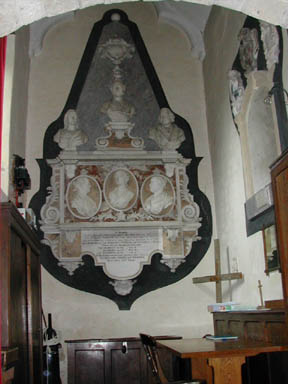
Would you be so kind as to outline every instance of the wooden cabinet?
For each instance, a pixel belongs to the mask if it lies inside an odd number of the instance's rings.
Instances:
[[[2,295],[1,310],[2,332],[2,347],[7,349],[18,348],[18,360],[15,366],[15,371],[13,384],[34,384],[42,383],[42,340],[41,317],[41,285],[39,256],[40,244],[36,235],[19,213],[12,203],[2,203],[0,206],[0,240],[1,289]]]
[[[233,335],[245,340],[264,341],[269,341],[277,343],[287,343],[286,322],[286,313],[284,309],[282,310],[275,310],[265,311],[267,310],[232,312],[213,312],[213,318],[215,335]],[[280,353],[262,354],[258,356],[247,358],[247,364],[244,365],[242,370],[243,384],[275,384],[288,382],[288,371],[287,364],[288,352],[282,352]]]
[[[68,345],[68,384],[150,384],[154,383],[141,342],[139,338],[124,338],[122,339],[76,340],[66,341]],[[163,349],[160,352],[161,363],[165,372],[170,380],[177,378],[179,369],[177,358],[171,353]]]
[[[284,310],[256,310],[258,311],[220,312],[214,312],[213,315],[214,328],[216,335],[235,335],[246,341],[250,340],[253,341],[269,341],[277,343],[281,342],[285,342],[286,333],[285,312]]]
[[[280,258],[281,271],[282,275],[283,293],[286,308],[288,308],[288,149],[282,155],[271,167],[271,174],[273,194],[274,200],[276,224],[277,242]]]

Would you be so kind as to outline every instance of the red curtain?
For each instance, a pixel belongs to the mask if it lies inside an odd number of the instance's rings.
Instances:
[[[1,169],[2,146],[2,126],[3,110],[3,106],[4,86],[5,64],[6,58],[6,51],[7,37],[4,37],[0,38],[0,171]],[[0,194],[1,192],[1,171],[0,173]]]
[[[7,37],[3,37],[1,38],[0,39],[0,202],[1,200],[2,189],[1,180],[1,170],[2,142],[2,128],[3,108],[4,86],[5,65],[6,57],[6,53]],[[1,335],[2,331],[1,326],[1,320],[0,322],[0,353],[1,351],[2,339]],[[2,318],[1,315],[1,308],[2,304],[1,295],[1,287],[0,289],[0,318]],[[2,383],[2,370],[0,367],[0,383]],[[1,362],[1,352],[0,354],[0,364]],[[0,240],[1,242],[1,237]]]

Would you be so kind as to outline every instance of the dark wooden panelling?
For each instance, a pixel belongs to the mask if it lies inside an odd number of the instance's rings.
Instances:
[[[235,335],[245,340],[280,342],[287,342],[286,317],[286,313],[284,309],[281,310],[236,312],[217,312],[213,313],[214,329],[216,335]],[[248,358],[246,365],[242,368],[243,384],[276,384],[288,382],[288,373],[287,364],[288,352],[281,352],[283,353],[262,354],[254,357]]]
[[[288,149],[275,163],[271,168],[271,174],[273,194],[275,210],[276,226],[277,243],[280,259],[284,299],[286,309],[288,306],[288,235],[288,212],[287,208],[288,204]]]
[[[68,345],[68,384],[154,384],[154,380],[151,374],[151,368],[148,366],[146,356],[142,347],[142,344],[139,338],[125,338],[121,339],[110,339],[67,341]],[[159,354],[162,366],[169,379],[181,378],[181,374],[177,365],[179,361],[173,354],[164,349],[159,351]]]
[[[82,383],[91,384],[105,383],[105,349],[95,349],[93,350],[80,350],[75,353],[75,370],[74,383],[78,384]]]
[[[1,310],[2,330],[2,347],[7,349],[18,348],[18,360],[15,366],[15,372],[13,384],[42,384],[42,340],[41,317],[41,284],[39,254],[40,244],[36,235],[28,225],[17,210],[12,203],[2,203],[0,206],[0,241],[1,286],[2,294]]]

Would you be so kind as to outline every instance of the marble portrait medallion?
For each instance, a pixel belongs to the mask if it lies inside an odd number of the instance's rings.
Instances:
[[[135,176],[127,169],[123,168],[119,168],[110,172],[107,176],[104,182],[104,194],[105,200],[110,207],[114,210],[119,211],[126,211],[132,208],[135,204],[137,200],[138,194],[138,185]]]
[[[158,174],[147,177],[143,183],[141,190],[141,199],[142,205],[145,211],[151,215],[155,217],[161,217],[169,215],[174,206],[175,202],[175,192],[172,184],[168,177]]]
[[[101,205],[102,201],[102,196],[100,187],[96,179],[90,176],[86,175],[79,175],[72,180],[68,185],[66,193],[66,198],[67,206],[72,215],[77,218],[82,219],[87,219],[94,216],[98,211]]]

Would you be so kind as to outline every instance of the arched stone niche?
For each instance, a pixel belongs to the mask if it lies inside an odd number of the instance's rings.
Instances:
[[[270,166],[278,156],[286,145],[287,115],[284,108],[280,104],[284,104],[282,82],[282,33],[280,29],[271,24],[248,17],[239,33],[240,46],[229,75],[229,89],[232,115],[240,137],[242,156],[243,175],[245,184],[246,203],[245,204],[247,230],[248,236],[274,223],[273,199],[270,184]],[[274,97],[271,103],[266,103],[269,95]]]
[[[270,174],[269,167],[279,152],[279,138],[278,131],[276,127],[271,106],[263,103],[273,85],[273,68],[269,71],[259,71],[251,72],[247,78],[247,86],[244,93],[242,107],[240,113],[236,116],[235,121],[238,127],[240,136],[242,153],[243,169],[245,184],[246,199],[248,199],[270,182]]]

